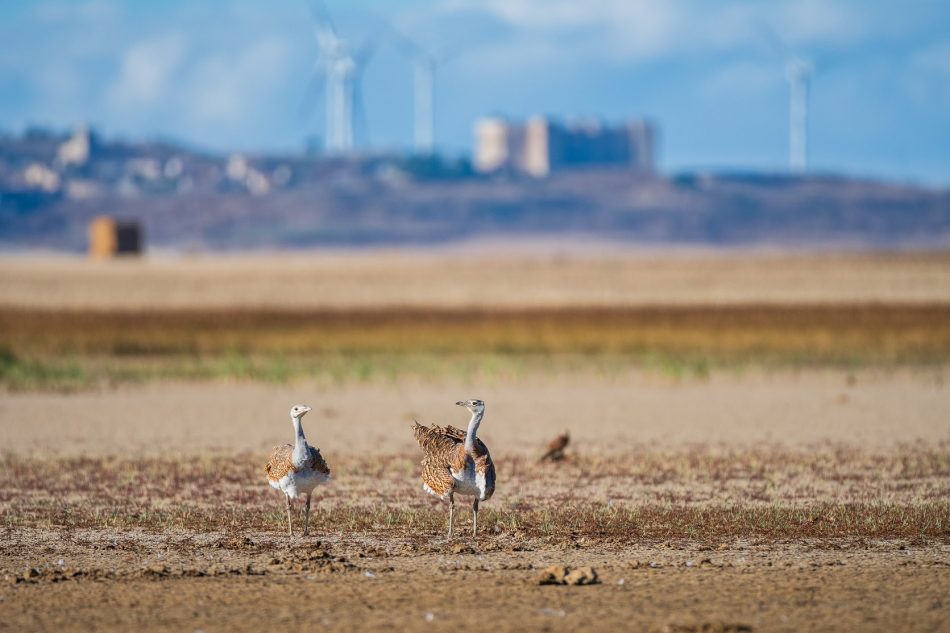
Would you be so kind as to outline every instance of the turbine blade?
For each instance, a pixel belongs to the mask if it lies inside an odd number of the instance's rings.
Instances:
[[[357,68],[361,70],[370,60],[384,39],[384,34],[389,31],[385,26],[381,25],[376,27],[369,36],[364,40],[362,44],[353,56],[353,61]]]
[[[445,45],[431,52],[429,55],[432,65],[442,65],[461,55],[465,49],[463,45],[456,43],[457,44]]]
[[[318,25],[325,27],[336,39],[337,36],[337,29],[327,8],[323,0],[309,0],[308,4],[313,21]]]
[[[361,75],[355,75],[353,83],[352,102],[353,112],[353,125],[354,145],[369,146],[369,137],[368,120],[365,109],[362,88],[362,79]]]
[[[413,58],[422,58],[426,56],[425,52],[421,46],[403,32],[393,27],[391,30],[392,39],[393,43],[397,49],[408,57]]]
[[[304,121],[308,120],[318,101],[320,96],[325,92],[326,83],[325,74],[318,69],[315,69],[308,82],[305,90],[298,105],[297,114],[298,121]]]
[[[759,31],[763,40],[774,52],[785,60],[787,60],[792,57],[791,50],[785,41],[771,24],[762,20],[759,24]]]

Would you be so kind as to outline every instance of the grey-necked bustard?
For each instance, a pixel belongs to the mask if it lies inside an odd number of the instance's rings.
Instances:
[[[490,499],[495,489],[495,469],[488,450],[484,443],[475,436],[484,414],[485,404],[480,400],[466,400],[455,403],[471,411],[471,419],[466,432],[451,426],[441,427],[437,426],[427,427],[416,422],[413,429],[416,440],[423,449],[422,474],[423,490],[442,499],[448,499],[450,506],[448,532],[448,538],[453,536],[454,494],[473,496],[473,538],[477,533],[478,502]]]
[[[308,444],[301,425],[301,418],[312,409],[306,405],[295,405],[290,412],[295,432],[295,443],[282,445],[274,448],[270,458],[264,468],[271,486],[283,492],[285,496],[289,533],[293,537],[291,513],[291,499],[306,495],[306,512],[304,536],[308,535],[312,491],[319,485],[326,483],[330,478],[330,470],[318,449]]]

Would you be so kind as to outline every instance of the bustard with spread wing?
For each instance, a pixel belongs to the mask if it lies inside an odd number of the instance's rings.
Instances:
[[[427,427],[416,422],[413,429],[416,440],[423,449],[422,474],[423,490],[441,499],[448,499],[450,508],[448,530],[448,538],[453,537],[454,495],[473,496],[473,538],[477,533],[477,522],[479,503],[490,499],[495,489],[495,469],[488,450],[484,443],[475,436],[484,414],[485,406],[482,400],[466,400],[455,403],[466,408],[472,415],[466,432],[451,426],[441,427],[437,426]]]
[[[306,405],[295,405],[290,412],[295,433],[295,443],[275,447],[268,462],[264,468],[271,486],[283,492],[285,496],[289,534],[293,537],[291,513],[291,499],[301,496],[306,497],[306,511],[304,536],[308,535],[312,491],[319,485],[326,483],[330,478],[330,470],[318,449],[308,444],[300,421],[312,408]]]

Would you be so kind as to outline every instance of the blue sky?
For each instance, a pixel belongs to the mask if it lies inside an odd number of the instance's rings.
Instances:
[[[448,152],[467,152],[471,147],[473,122],[490,113],[520,117],[542,112],[567,118],[598,116],[611,120],[647,115],[661,125],[661,165],[669,171],[699,168],[779,171],[786,163],[788,90],[782,59],[763,34],[765,24],[771,25],[797,54],[817,60],[810,104],[810,165],[815,169],[950,187],[950,2],[859,0],[740,1],[722,0],[443,0],[388,2],[327,0],[341,34],[358,46],[381,20],[396,26],[426,47],[457,52],[438,72],[436,142]],[[297,151],[308,134],[323,135],[322,101],[308,119],[297,113],[318,51],[306,0],[223,1],[0,0],[0,128],[15,132],[30,124],[66,127],[85,120],[110,137],[177,139],[208,150]],[[369,143],[379,149],[408,149],[412,136],[411,65],[395,46],[383,45],[367,68],[364,81]]]

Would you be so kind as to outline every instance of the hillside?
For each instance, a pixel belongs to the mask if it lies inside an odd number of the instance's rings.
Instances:
[[[101,213],[143,222],[149,247],[176,250],[262,250],[335,246],[437,244],[476,238],[584,237],[640,244],[676,244],[724,246],[775,245],[791,247],[940,248],[950,245],[950,191],[824,175],[803,177],[754,174],[687,174],[671,177],[637,175],[620,169],[564,172],[539,180],[505,174],[489,178],[472,175],[464,162],[383,157],[356,158],[208,156],[165,144],[107,144],[92,138],[87,159],[79,164],[59,165],[55,138],[0,138],[0,248],[78,251],[85,247],[87,222]]]

